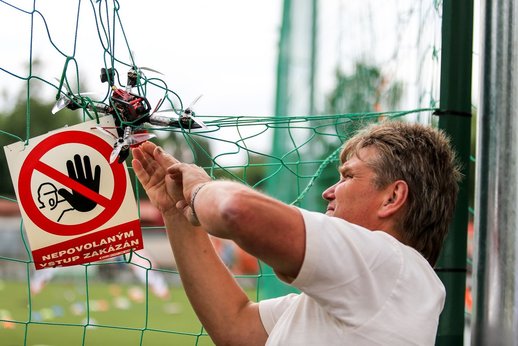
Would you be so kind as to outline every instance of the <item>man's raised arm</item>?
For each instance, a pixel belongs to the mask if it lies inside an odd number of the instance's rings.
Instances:
[[[133,150],[133,167],[136,174],[146,191],[152,203],[161,211],[167,231],[169,239],[184,288],[192,306],[203,325],[215,343],[219,345],[231,344],[264,345],[267,338],[267,334],[261,322],[258,309],[258,304],[251,302],[221,260],[214,249],[207,233],[200,227],[192,226],[176,206],[179,201],[183,199],[181,186],[167,175],[166,168],[178,162],[171,156],[166,154],[152,143],[147,142]]]

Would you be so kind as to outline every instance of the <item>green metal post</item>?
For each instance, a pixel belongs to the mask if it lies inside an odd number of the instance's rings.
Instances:
[[[283,5],[283,13],[280,37],[277,73],[277,84],[275,108],[275,115],[279,117],[291,115],[295,115],[294,107],[306,103],[308,108],[303,110],[304,113],[312,113],[314,106],[313,100],[314,94],[314,75],[316,55],[316,20],[317,0],[296,1],[284,0]],[[296,177],[284,167],[280,166],[278,159],[272,159],[273,165],[266,174],[272,175],[267,181],[266,190],[269,195],[288,203],[294,200],[297,195],[297,184]],[[283,283],[274,276],[272,268],[261,262],[261,271],[264,275],[259,285],[259,298],[263,299],[275,297],[297,291],[296,289]],[[281,158],[288,153],[293,146],[284,129],[275,129],[273,133],[273,140],[272,157]],[[307,62],[308,78],[303,78],[295,73],[293,67],[300,63],[297,53],[306,53],[309,58]],[[309,96],[303,97],[293,91],[293,86],[305,81],[309,90]],[[296,13],[296,6],[308,6],[310,16],[301,16]],[[285,157],[286,161],[296,161],[293,156]],[[310,29],[308,34],[300,29]],[[302,21],[307,25],[298,25]],[[301,46],[294,47],[302,42]]]
[[[283,5],[282,25],[281,27],[277,68],[277,82],[275,112],[275,116],[286,116],[289,111],[288,106],[289,74],[291,38],[292,34],[291,22],[292,0],[284,0]],[[259,299],[266,299],[280,296],[288,293],[295,292],[295,290],[282,282],[275,276],[272,268],[261,261],[261,272],[263,275],[262,279],[259,283]],[[289,183],[283,184],[287,178],[285,171],[281,169],[277,172],[277,166],[270,167],[267,175],[274,174],[268,181],[266,186],[266,190],[271,196],[287,202],[293,194],[293,190],[289,188]],[[276,130],[273,134],[273,144],[272,153],[276,158],[286,151],[286,144],[280,131]],[[285,186],[281,190],[277,186]]]
[[[436,345],[463,345],[465,310],[465,302],[468,212],[469,190],[468,186],[469,176],[470,136],[471,126],[471,92],[473,24],[473,0],[444,0],[443,5],[440,98],[440,107],[442,111],[439,120],[439,127],[449,134],[463,169],[464,178],[461,183],[455,214],[436,269],[446,288],[446,304],[440,319]]]

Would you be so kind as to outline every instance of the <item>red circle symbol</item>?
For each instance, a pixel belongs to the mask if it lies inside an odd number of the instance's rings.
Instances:
[[[27,156],[21,168],[18,184],[20,202],[26,213],[36,226],[49,233],[64,236],[76,235],[89,232],[101,226],[111,219],[122,205],[126,192],[126,172],[123,165],[116,162],[110,165],[114,180],[114,191],[110,197],[106,197],[80,184],[63,173],[41,161],[44,154],[58,146],[73,143],[82,144],[92,148],[97,151],[109,162],[109,158],[113,149],[106,141],[95,135],[82,131],[65,131],[50,136],[39,143]],[[31,181],[35,170],[92,200],[104,208],[99,215],[84,223],[71,225],[61,224],[50,219],[43,214],[36,204],[31,189]]]

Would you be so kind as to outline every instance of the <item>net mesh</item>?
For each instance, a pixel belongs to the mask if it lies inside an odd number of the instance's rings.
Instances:
[[[339,147],[352,134],[367,123],[388,119],[431,122],[430,115],[437,103],[438,55],[437,31],[440,24],[439,3],[427,1],[366,1],[360,6],[343,1],[330,1],[319,6],[319,17],[326,18],[319,30],[318,65],[303,67],[316,76],[313,110],[287,116],[196,115],[207,125],[207,129],[193,130],[168,127],[146,127],[158,135],[157,142],[182,160],[202,165],[212,177],[236,180],[279,197],[287,202],[313,210],[323,210],[322,190],[336,181]],[[0,290],[3,294],[0,310],[0,338],[8,344],[141,344],[212,344],[188,303],[181,284],[159,215],[149,204],[137,180],[133,180],[144,236],[145,250],[105,261],[72,267],[35,271],[23,224],[17,213],[17,201],[8,182],[5,158],[2,153],[1,167],[4,186],[0,194],[3,212],[0,252]],[[19,33],[0,36],[5,53],[0,61],[1,98],[0,109],[0,146],[19,141],[30,143],[30,138],[63,125],[95,119],[100,116],[96,107],[108,102],[109,85],[99,97],[85,93],[85,84],[90,84],[91,56],[97,57],[96,66],[116,69],[115,84],[125,86],[125,72],[131,68],[139,69],[137,92],[150,100],[153,105],[159,104],[180,114],[186,106],[179,94],[170,88],[162,75],[138,67],[125,29],[140,23],[124,23],[121,9],[138,12],[138,5],[113,1],[60,1],[59,14],[49,1],[42,0],[9,2],[0,0],[0,28],[2,32]],[[214,245],[253,301],[263,298],[262,289],[274,276],[232,243],[214,239]],[[50,120],[50,112],[55,100],[68,93],[79,94],[78,111],[63,110]],[[283,198],[281,186],[269,183],[280,175],[293,182],[294,194]],[[282,151],[272,147],[273,137],[283,138]],[[380,27],[373,24],[383,20],[386,24]],[[66,31],[58,40],[56,32]]]

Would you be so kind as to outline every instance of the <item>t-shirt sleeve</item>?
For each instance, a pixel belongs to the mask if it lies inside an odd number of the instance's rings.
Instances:
[[[374,232],[348,222],[342,219],[300,209],[304,219],[306,234],[306,242],[305,257],[300,272],[291,284],[314,299],[331,314],[340,319],[353,324],[360,324],[373,315],[387,299],[402,272],[403,260],[401,251],[396,244],[397,240],[384,232],[378,231]]]
[[[293,299],[294,299],[298,296],[292,293],[282,297],[263,300],[259,302],[259,309],[260,317],[264,327],[268,334],[270,334],[278,320],[285,311],[290,305]]]

